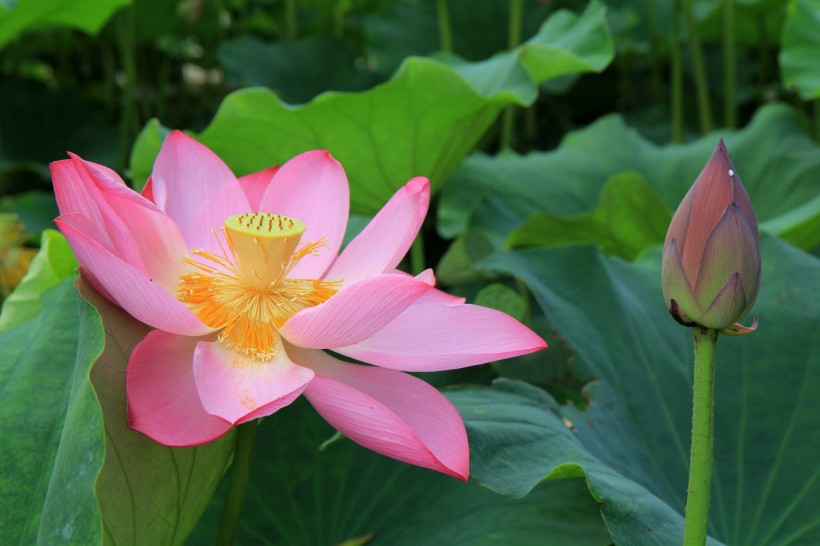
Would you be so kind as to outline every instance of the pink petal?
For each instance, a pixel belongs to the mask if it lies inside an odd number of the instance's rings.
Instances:
[[[703,307],[707,306],[723,287],[733,274],[738,273],[743,284],[747,284],[751,292],[748,300],[751,305],[756,297],[760,264],[759,242],[753,229],[745,215],[736,203],[730,203],[726,208],[723,215],[710,231],[703,249],[697,280],[694,284],[695,295]]]
[[[144,265],[132,233],[121,218],[109,207],[101,191],[97,186],[89,173],[85,162],[73,155],[72,159],[55,162],[50,164],[55,194],[61,214],[82,214],[95,226],[94,238],[109,251],[139,269],[144,269]],[[124,188],[124,183],[114,174],[120,185]]]
[[[153,191],[152,186],[153,185],[150,175],[140,194],[153,203],[154,203]]]
[[[740,317],[739,312],[746,307],[746,296],[743,281],[739,274],[735,272],[726,283],[719,291],[709,306],[704,312],[698,321],[698,323],[708,328],[719,329],[730,328],[735,321]]]
[[[168,135],[156,159],[151,177],[151,192],[156,205],[176,221],[189,248],[204,248],[210,251],[218,251],[218,244],[210,230],[220,228],[228,217],[250,211],[250,206],[244,192],[233,174],[220,158],[205,146],[180,131],[173,131]]]
[[[720,332],[725,335],[730,336],[740,336],[747,335],[757,330],[758,324],[759,315],[755,315],[751,326],[747,327],[737,322],[733,323],[730,327],[722,329]]]
[[[84,228],[89,226],[90,221],[79,214],[62,215],[54,221],[68,240],[81,266],[91,272],[91,279],[120,306],[133,316],[144,323],[164,331],[182,335],[202,335],[211,331],[184,305],[145,272],[138,269],[114,255],[94,239],[93,233],[88,233]]]
[[[365,278],[388,272],[396,267],[405,255],[412,244],[425,218],[428,208],[430,196],[429,182],[426,178],[418,177],[412,179],[396,193],[357,237],[349,243],[325,277],[332,280],[343,279],[346,284]]]
[[[270,183],[280,167],[276,165],[258,172],[249,174],[239,178],[239,182],[245,192],[247,198],[251,207],[251,211],[256,212],[261,212],[259,207],[262,197]]]
[[[141,264],[134,264],[123,255],[123,259],[133,265],[139,265],[168,291],[175,291],[179,283],[179,278],[183,271],[182,259],[187,253],[188,249],[177,226],[173,220],[150,201],[126,186],[116,174],[108,168],[73,157],[78,172],[84,171],[99,192],[101,203],[100,209],[105,212],[110,211],[123,221],[122,229],[127,230],[140,257]]]
[[[317,375],[305,391],[305,395],[318,412],[339,432],[368,449],[398,460],[434,470],[465,480],[469,474],[469,449],[465,427],[456,409],[441,393],[420,379],[401,372],[373,367],[343,363],[321,351],[301,349],[288,346],[289,353],[295,361],[311,367]]]
[[[72,159],[67,159],[53,162],[49,165],[53,183],[55,196],[61,214],[79,213],[91,219],[93,223],[100,226],[104,226],[104,220],[97,200],[96,189],[93,183],[86,175],[85,170],[78,170],[76,162]]]
[[[671,300],[675,301],[680,312],[685,316],[679,317],[686,320],[701,317],[702,309],[696,298],[683,266],[676,239],[672,238],[664,247],[662,265],[663,289],[667,306],[671,307]]]
[[[281,167],[263,196],[260,205],[260,210],[292,217],[304,223],[307,228],[301,239],[303,243],[317,241],[325,237],[329,247],[321,249],[319,255],[306,257],[294,269],[291,276],[295,278],[321,278],[336,257],[344,236],[349,213],[349,190],[346,175],[341,165],[326,151],[309,151],[292,158]]]
[[[245,356],[216,342],[199,342],[194,353],[194,376],[201,401],[207,412],[236,424],[269,415],[293,402],[304,390],[314,375],[313,371],[291,362],[280,343],[278,351],[271,361],[261,362]]]
[[[154,329],[133,349],[126,372],[126,386],[128,402],[128,421],[130,427],[165,445],[182,447],[203,444],[223,435],[232,427],[231,423],[207,413],[200,402],[193,375],[193,357],[194,349],[200,338],[173,335]]]
[[[377,276],[357,282],[343,289],[324,303],[315,307],[305,309],[297,313],[286,322],[280,330],[281,335],[291,343],[301,347],[327,349],[346,346],[364,340],[392,320],[425,293],[432,288],[432,281],[426,277],[430,274],[426,271],[418,278],[410,276],[389,274]]]
[[[333,349],[341,354],[382,367],[410,371],[439,371],[459,368],[517,356],[546,348],[546,343],[539,336],[510,316],[492,309],[474,305],[449,303],[438,294],[432,293],[423,297],[374,334],[353,345]]]

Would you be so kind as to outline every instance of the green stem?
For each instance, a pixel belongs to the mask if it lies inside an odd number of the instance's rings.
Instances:
[[[820,99],[815,99],[813,102],[813,111],[814,117],[813,122],[814,136],[816,141],[820,143]]]
[[[727,128],[735,128],[737,121],[737,111],[735,101],[735,90],[736,80],[734,12],[734,0],[724,0],[723,13],[723,60],[724,82],[724,104],[725,124]]]
[[[701,45],[697,23],[694,15],[693,0],[684,0],[683,2],[688,41],[692,60],[695,79],[696,91],[701,133],[705,134],[712,131],[711,107]]]
[[[657,22],[657,14],[655,0],[645,0],[646,16],[650,41],[651,72],[650,77],[650,96],[653,103],[658,101],[662,94],[661,87],[661,63],[660,44],[661,40]]]
[[[453,49],[452,42],[452,35],[451,24],[447,0],[437,0],[437,17],[440,41],[440,46],[441,50],[448,53],[452,53]]]
[[[767,20],[768,14],[764,13],[759,15],[756,19],[757,40],[759,44],[759,48],[757,56],[759,61],[759,66],[758,70],[759,76],[759,85],[761,89],[765,89],[769,82],[769,55],[767,29]]]
[[[682,98],[683,94],[682,71],[682,65],[679,34],[680,4],[680,0],[675,0],[674,5],[672,26],[671,65],[671,85],[672,135],[674,143],[681,144],[683,141],[683,105]]]
[[[714,435],[714,393],[715,371],[715,352],[718,335],[717,330],[694,327],[693,331],[694,337],[694,369],[692,437],[690,461],[690,469],[683,546],[702,546],[706,543],[712,469],[712,458]]]
[[[217,546],[230,546],[234,544],[235,537],[243,506],[249,479],[253,451],[258,424],[258,420],[254,419],[237,427],[237,434],[233,461],[231,467],[231,476],[220,523],[216,542]]]
[[[410,264],[411,270],[414,275],[417,275],[426,269],[424,242],[423,237],[421,232],[419,232],[411,247],[410,260]]]
[[[523,10],[523,0],[510,0],[508,36],[508,49],[512,49],[519,45],[521,41]],[[512,144],[512,137],[514,129],[514,121],[515,111],[513,106],[510,106],[505,109],[502,120],[501,139],[500,145],[503,151],[511,148]]]
[[[139,122],[135,94],[137,79],[135,36],[136,24],[133,6],[123,10],[120,15],[118,36],[121,61],[121,65],[125,74],[125,84],[122,93],[122,110],[120,127],[121,163],[123,167],[128,164],[128,157],[133,137],[139,132]]]
[[[285,36],[293,40],[296,36],[296,0],[285,0]]]

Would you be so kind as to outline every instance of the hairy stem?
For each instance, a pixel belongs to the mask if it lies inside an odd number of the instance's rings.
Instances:
[[[693,331],[694,337],[694,373],[692,434],[689,481],[688,485],[683,546],[703,546],[706,542],[713,458],[714,421],[715,352],[718,334],[717,330],[694,327]]]

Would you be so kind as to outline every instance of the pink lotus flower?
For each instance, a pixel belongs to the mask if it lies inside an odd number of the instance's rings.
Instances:
[[[450,370],[532,352],[547,347],[543,340],[512,318],[494,310],[471,305],[435,289],[431,270],[414,277],[395,269],[411,245],[425,217],[429,201],[428,180],[415,177],[399,190],[361,233],[337,256],[348,221],[349,193],[346,176],[340,164],[324,151],[305,152],[283,165],[237,179],[213,152],[179,131],[169,134],[156,160],[152,176],[141,196],[128,188],[112,170],[73,156],[50,166],[61,216],[55,221],[76,253],[83,273],[98,290],[137,319],[155,328],[131,353],[126,376],[129,426],[170,447],[198,445],[219,437],[235,425],[272,414],[303,394],[332,426],[357,443],[390,457],[464,479],[469,475],[469,452],[464,424],[453,405],[428,383],[402,372]],[[375,366],[345,363],[322,351],[327,349]]]

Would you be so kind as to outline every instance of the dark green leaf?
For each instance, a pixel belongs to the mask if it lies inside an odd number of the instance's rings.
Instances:
[[[219,58],[229,77],[245,85],[269,87],[292,105],[307,102],[322,92],[330,90],[343,91],[359,91],[371,86],[375,79],[364,71],[357,70],[355,51],[344,42],[327,36],[313,37],[298,41],[283,40],[268,44],[250,36],[242,36],[237,39],[220,45]]]
[[[596,506],[580,480],[564,480],[539,486],[526,499],[514,500],[497,495],[475,483],[464,483],[428,470],[421,469],[374,454],[345,439],[335,442],[321,452],[318,447],[333,431],[303,399],[266,419],[260,429],[254,456],[252,479],[238,538],[238,545],[279,544],[286,546],[338,545],[348,540],[369,538],[368,546],[487,546],[492,545],[553,546],[606,546],[611,541],[603,526]],[[189,544],[209,544],[215,538],[222,497],[218,495]]]
[[[660,290],[660,251],[650,252],[635,265],[604,256],[588,246],[506,253],[485,260],[481,265],[521,276],[559,332],[600,382],[588,391],[591,401],[586,413],[568,408],[565,413],[577,432],[577,439],[594,458],[647,491],[636,490],[632,498],[604,505],[604,515],[617,544],[671,544],[679,542],[687,476],[691,409],[691,333],[668,317]],[[761,315],[761,327],[754,335],[719,340],[716,386],[715,465],[709,534],[733,546],[808,544],[820,543],[820,516],[814,500],[820,496],[820,462],[812,454],[820,451],[820,399],[811,394],[814,385],[820,384],[820,297],[815,288],[820,282],[820,261],[774,238],[762,238],[763,283],[754,311]],[[532,465],[481,473],[482,459],[475,458],[475,474],[497,489],[520,495],[563,464],[578,463],[574,458],[545,458]],[[660,512],[642,506],[653,495],[667,507]],[[587,462],[580,463],[590,477],[594,475]],[[635,529],[654,529],[653,533],[635,533]]]
[[[820,45],[820,34],[817,30],[820,25],[820,0],[792,0],[789,4],[788,15],[783,29],[782,40],[782,46],[779,59],[784,82],[788,85],[795,86],[801,97],[806,100],[820,99],[820,67],[817,62]]]
[[[402,0],[397,2],[388,2],[388,10],[365,18],[364,27],[368,35],[368,56],[374,60],[378,71],[386,76],[392,73],[408,55],[426,56],[441,49],[436,3],[425,0]],[[499,32],[499,21],[507,22],[511,4],[506,0],[472,0],[468,2],[447,2],[449,10],[454,53],[463,58],[472,61],[485,59],[508,47],[506,32]],[[548,6],[535,2],[526,2],[523,7],[522,36],[526,39],[537,32],[548,11]]]
[[[93,544],[101,542],[102,531],[94,493],[94,482],[104,459],[102,417],[88,377],[90,366],[103,350],[102,324],[94,309],[78,297],[70,279],[64,279],[42,295],[43,311],[27,322],[0,333],[0,430],[4,445],[0,476],[0,536],[8,544]]]
[[[454,285],[480,281],[485,277],[472,268],[473,264],[481,259],[490,255],[495,251],[492,242],[477,231],[472,230],[457,238],[442,257],[435,271],[438,279],[445,284]]]
[[[536,212],[519,228],[511,234],[508,240],[508,246],[530,246],[549,247],[575,243],[598,244],[606,253],[632,260],[645,248],[663,242],[672,214],[669,208],[646,183],[639,174],[626,172],[612,177],[604,185],[597,207],[588,213],[567,218],[561,218],[547,212]]]
[[[591,496],[602,505],[602,512],[614,542],[620,546],[641,545],[669,545],[681,542],[683,518],[649,490],[595,457],[569,429],[575,424],[561,417],[560,408],[546,392],[521,382],[498,380],[493,387],[474,387],[452,393],[452,399],[464,417],[470,438],[474,477],[500,493],[529,499],[533,487],[544,481],[585,478]],[[609,442],[621,443],[614,433]],[[711,546],[718,544],[710,540]]]
[[[718,140],[718,135],[705,137],[693,143],[659,148],[628,127],[618,115],[612,115],[565,137],[557,151],[519,156],[507,154],[492,158],[482,155],[470,156],[455,174],[443,193],[439,210],[439,232],[446,237],[452,237],[473,226],[495,241],[501,240],[533,214],[540,211],[562,219],[585,213],[594,208],[605,181],[614,175],[627,171],[635,171],[646,179],[652,189],[672,208],[676,207],[707,161]],[[749,126],[738,132],[723,135],[738,171],[749,194],[762,227],[771,227],[774,233],[807,249],[820,244],[820,202],[815,200],[820,190],[820,148],[805,132],[799,116],[786,105],[770,105],[759,110]],[[792,211],[813,202],[796,217]],[[489,214],[486,209],[489,205],[495,213]],[[504,221],[498,221],[502,211]]]

